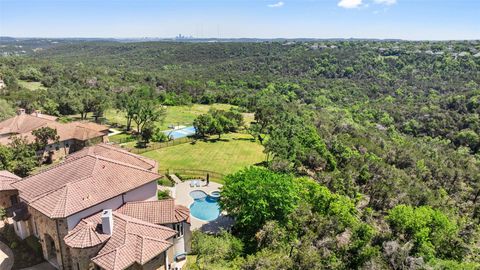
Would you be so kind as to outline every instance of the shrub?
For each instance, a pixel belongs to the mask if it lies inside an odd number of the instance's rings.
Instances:
[[[169,191],[159,191],[161,190],[157,191],[157,196],[158,200],[161,200],[170,198],[170,194]]]
[[[24,240],[28,247],[29,247],[38,255],[42,255],[42,249],[41,245],[39,241],[36,237],[32,236],[29,236]]]

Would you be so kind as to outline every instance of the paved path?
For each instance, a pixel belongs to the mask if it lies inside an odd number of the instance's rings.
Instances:
[[[14,261],[14,256],[12,251],[7,245],[2,242],[0,242],[0,269],[3,270],[9,270],[12,268]]]
[[[175,188],[176,197],[175,198],[175,203],[190,208],[190,206],[194,201],[190,194],[191,191],[198,190],[204,191],[205,193],[209,194],[213,191],[219,191],[222,185],[214,182],[210,182],[208,186],[205,185],[205,181],[198,180],[202,186],[198,187],[190,187],[191,181],[186,181],[176,185]],[[225,214],[227,213],[222,213],[216,220],[208,222],[196,218],[191,215],[191,229],[193,230],[200,229],[201,231],[214,233],[219,232],[221,228],[228,230],[230,229],[234,221]]]
[[[181,181],[180,177],[179,179],[177,175],[173,174],[169,174],[170,180],[171,178],[173,182],[174,181],[175,184],[179,184],[183,182]]]

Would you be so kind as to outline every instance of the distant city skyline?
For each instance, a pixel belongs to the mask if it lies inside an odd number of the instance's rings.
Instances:
[[[133,38],[173,38],[180,34],[185,37],[206,38],[355,38],[426,40],[449,40],[480,39],[480,1],[470,0],[306,0],[119,0],[0,0],[0,36],[26,37]]]

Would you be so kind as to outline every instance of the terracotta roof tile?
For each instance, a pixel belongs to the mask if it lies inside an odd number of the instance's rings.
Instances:
[[[87,155],[94,155],[118,161],[145,169],[150,170],[156,170],[157,166],[157,161],[143,157],[129,152],[125,150],[115,146],[102,143],[79,151],[72,154],[66,157],[67,161],[69,159],[81,157]]]
[[[18,133],[20,134],[28,132],[40,127],[51,121],[44,118],[40,118],[32,115],[26,114],[20,114],[0,122],[0,134],[5,134]]]
[[[175,220],[178,222],[183,221],[187,221],[185,222],[190,223],[190,211],[187,207],[180,205],[176,205],[175,208]]]
[[[164,199],[166,200],[154,201],[128,202],[116,211],[120,213],[142,220],[152,223],[157,224],[168,224],[177,223],[183,221],[189,222],[190,212],[186,207],[179,206],[175,206],[173,199]]]
[[[0,171],[0,191],[13,190],[15,190],[15,188],[11,186],[11,184],[21,179],[21,178],[12,173],[11,173],[7,171]]]
[[[93,262],[104,269],[111,270],[124,269],[135,263],[142,265],[159,255],[174,244],[168,240],[175,236],[176,232],[169,228],[149,223],[115,212],[113,214],[113,232],[111,236],[106,236],[97,229],[93,231],[90,228],[99,226],[101,221],[99,213],[84,220],[64,238],[67,245],[71,247],[90,245],[90,247],[107,241],[96,257],[92,258]],[[86,230],[90,233],[78,233]],[[91,237],[91,231],[95,236]],[[103,237],[107,237],[107,240],[103,240]]]
[[[34,136],[30,133],[34,130],[43,127],[49,127],[57,130],[57,133],[60,138],[60,141],[75,139],[83,141],[99,137],[104,136],[108,133],[108,127],[94,123],[88,122],[78,122],[62,123],[55,121],[56,117],[42,114],[38,115],[32,114],[20,114],[0,122],[0,135],[20,135],[27,138],[29,141],[34,142]],[[0,144],[8,144],[10,141],[9,136],[5,136],[0,139]]]
[[[92,154],[89,154],[75,158],[70,158],[35,175],[30,176],[12,184],[13,187],[19,190],[20,197],[29,203],[29,205],[40,211],[51,218],[63,218],[93,206],[104,201],[129,191],[156,180],[162,176],[153,172],[115,160]]]
[[[69,232],[67,236],[64,237],[64,240],[67,245],[72,248],[86,248],[95,246],[106,242],[111,236],[103,233],[101,227],[101,215],[97,213],[89,218],[83,219],[79,222],[74,229]]]

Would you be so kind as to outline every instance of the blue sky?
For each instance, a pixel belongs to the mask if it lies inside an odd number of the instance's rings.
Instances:
[[[480,39],[480,0],[0,0],[0,35],[22,37],[173,37],[179,34],[201,37],[221,37],[296,38],[300,37],[323,38],[379,38],[426,39]]]

